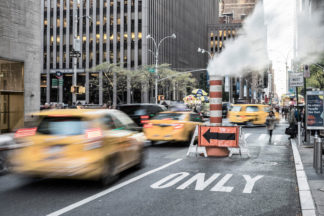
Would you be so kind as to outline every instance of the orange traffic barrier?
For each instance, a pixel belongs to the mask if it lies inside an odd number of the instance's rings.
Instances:
[[[239,146],[239,127],[235,126],[207,126],[201,125],[203,126],[199,126],[198,137],[198,145],[202,147],[223,147],[238,148]]]

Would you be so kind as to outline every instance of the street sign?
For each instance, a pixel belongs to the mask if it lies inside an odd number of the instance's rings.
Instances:
[[[75,51],[77,52],[81,52],[81,40],[79,38],[75,38],[73,42],[74,47],[73,45]]]
[[[323,114],[324,108],[324,91],[307,91],[306,100],[306,119],[307,129],[312,130],[323,130],[324,128],[324,122],[323,117],[324,119],[324,112]]]
[[[225,76],[225,85],[224,90],[225,92],[229,92],[230,88],[230,77],[229,76]]]
[[[199,126],[199,131],[198,142],[199,146],[210,147],[228,147],[235,148],[240,146],[238,146],[239,136],[239,127],[235,127],[235,126],[231,127],[211,126]]]
[[[63,86],[63,78],[61,76],[59,79],[59,86]]]
[[[297,72],[299,73],[290,73],[289,80],[290,87],[299,87],[304,85],[303,73]]]
[[[58,79],[64,74],[62,72],[58,71],[56,71],[56,76]]]
[[[58,79],[52,79],[52,88],[57,88],[58,86]]]

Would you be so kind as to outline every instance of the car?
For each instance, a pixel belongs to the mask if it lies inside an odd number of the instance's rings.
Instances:
[[[228,113],[228,117],[230,122],[236,124],[257,125],[264,125],[266,121],[266,119],[272,109],[271,107],[267,105],[257,104],[235,104],[231,105],[230,110]],[[275,112],[275,116],[277,120],[278,122],[279,120],[279,113]]]
[[[165,106],[157,104],[122,104],[117,106],[117,109],[122,111],[128,115],[138,126],[143,127],[143,124],[147,123],[147,121],[159,113],[167,110]]]
[[[210,104],[208,103],[203,103],[201,106],[201,110],[200,112],[204,118],[209,118],[210,116]],[[227,118],[228,111],[230,108],[230,103],[226,102],[223,102],[222,105],[222,116],[223,118]]]
[[[99,110],[91,109],[64,109],[62,110],[49,110],[33,114],[37,127],[19,129],[15,134],[15,141],[23,147],[14,150],[9,156],[10,170],[14,173],[27,176],[58,178],[68,178],[100,180],[105,186],[121,172],[133,166],[140,166],[143,162],[144,143],[147,141],[143,133],[138,131],[138,127],[127,115],[120,111],[104,109]]]
[[[204,122],[202,118],[199,114],[192,112],[181,112],[165,111],[167,112],[162,112],[154,117],[145,124],[143,128],[144,133],[149,140],[154,144],[158,141],[164,141],[185,142],[189,142],[191,139],[195,129],[196,125],[200,125]]]

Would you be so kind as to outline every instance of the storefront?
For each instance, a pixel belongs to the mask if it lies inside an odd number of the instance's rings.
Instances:
[[[0,134],[11,131],[16,128],[24,126],[24,65],[22,62],[18,62],[0,59]]]

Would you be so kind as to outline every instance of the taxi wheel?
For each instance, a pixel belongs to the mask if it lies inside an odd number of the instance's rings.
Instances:
[[[155,146],[157,143],[157,141],[151,141],[151,146]]]
[[[247,127],[253,127],[255,125],[251,122],[253,121],[248,121],[246,124]]]
[[[140,151],[139,161],[135,166],[134,168],[136,169],[140,169],[144,167],[145,153],[145,151],[143,150]]]
[[[101,184],[103,187],[108,186],[113,183],[113,182],[117,180],[118,176],[116,173],[117,157],[113,156],[111,157],[105,161],[103,172],[101,179]]]

